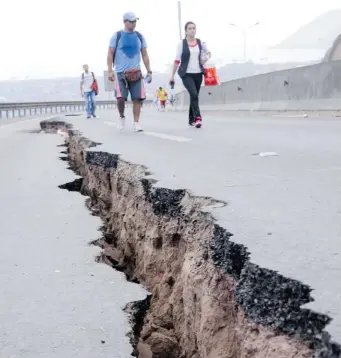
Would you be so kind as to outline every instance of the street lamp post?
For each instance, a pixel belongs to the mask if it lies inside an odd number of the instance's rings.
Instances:
[[[256,23],[250,26],[246,27],[240,27],[233,23],[228,24],[233,27],[235,27],[241,30],[242,31],[243,39],[243,62],[245,63],[247,60],[247,31],[252,28],[258,25],[259,25],[260,22],[256,22]]]
[[[178,18],[179,34],[180,40],[182,40],[182,16],[181,1],[178,1]]]

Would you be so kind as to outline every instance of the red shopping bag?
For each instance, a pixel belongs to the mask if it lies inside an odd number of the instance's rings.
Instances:
[[[211,67],[209,67],[205,68],[204,82],[205,86],[217,86],[219,83],[219,81],[216,69],[217,68],[209,66]]]
[[[96,97],[98,94],[98,85],[96,80],[95,79],[90,87],[95,93]]]

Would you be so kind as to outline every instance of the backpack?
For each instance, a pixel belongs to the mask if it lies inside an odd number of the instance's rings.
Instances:
[[[118,31],[116,34],[116,38],[115,51],[113,58],[113,66],[114,66],[116,54],[117,47],[118,47],[119,40],[120,40],[122,35],[122,31]],[[141,46],[143,41],[142,37],[142,34],[140,32],[136,31],[135,31],[141,43]]]

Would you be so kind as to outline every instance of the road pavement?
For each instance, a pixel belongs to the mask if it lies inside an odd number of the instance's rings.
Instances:
[[[99,236],[100,220],[90,215],[84,204],[84,196],[59,189],[58,185],[75,180],[75,175],[66,168],[66,163],[58,159],[63,148],[56,146],[62,143],[62,137],[56,135],[40,134],[39,119],[25,118],[0,122],[0,163],[1,167],[0,184],[0,211],[1,215],[0,236],[1,241],[0,260],[0,358],[91,358],[95,357],[110,358],[128,358],[132,350],[126,335],[130,328],[125,314],[122,309],[128,302],[144,298],[145,292],[137,285],[126,282],[124,275],[103,264],[98,264],[93,260],[100,250],[87,244]]]
[[[194,195],[208,196],[228,202],[227,207],[216,209],[213,213],[220,224],[235,235],[233,240],[246,246],[251,251],[251,261],[261,266],[278,271],[284,275],[298,280],[312,287],[315,301],[305,306],[321,313],[326,313],[334,319],[327,329],[336,341],[341,342],[341,187],[341,119],[329,117],[304,118],[298,115],[292,117],[284,114],[241,116],[237,114],[211,113],[205,115],[204,127],[200,130],[188,127],[185,112],[162,112],[145,108],[142,115],[143,133],[133,133],[131,129],[131,114],[127,112],[127,130],[121,134],[116,127],[117,113],[113,110],[100,113],[101,117],[97,120],[86,120],[82,117],[66,118],[87,137],[103,144],[100,150],[121,154],[122,158],[132,163],[145,165],[153,174],[159,186],[189,189]],[[277,156],[259,156],[265,152],[275,152]]]

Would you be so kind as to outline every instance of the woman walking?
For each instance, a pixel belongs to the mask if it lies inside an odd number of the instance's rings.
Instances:
[[[177,70],[183,82],[184,86],[188,92],[190,97],[189,118],[189,125],[198,128],[202,127],[202,118],[199,106],[199,95],[204,73],[204,69],[203,65],[210,59],[211,55],[207,48],[206,44],[196,38],[196,25],[192,22],[187,22],[185,26],[185,39],[181,41],[178,45],[176,58],[174,64],[170,84],[174,83],[174,77]]]

